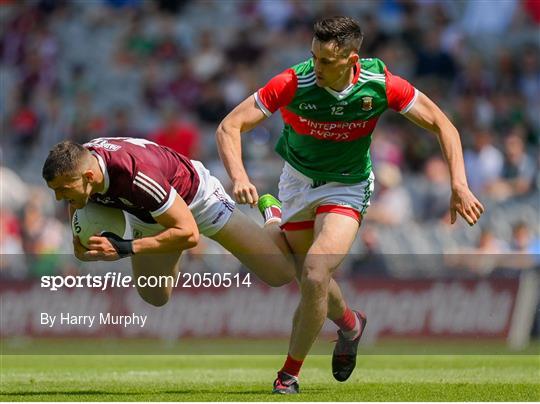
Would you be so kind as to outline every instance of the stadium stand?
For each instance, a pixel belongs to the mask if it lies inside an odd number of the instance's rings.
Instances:
[[[9,176],[9,198],[2,198],[3,252],[69,252],[69,236],[65,212],[51,204],[52,195],[44,189],[40,176],[42,163],[50,146],[62,139],[83,141],[100,136],[163,136],[164,121],[172,124],[176,143],[182,143],[185,135],[198,146],[194,152],[225,184],[229,183],[218,157],[214,139],[216,124],[236,103],[265,83],[270,76],[307,56],[312,22],[321,15],[349,14],[364,22],[366,41],[361,55],[382,58],[394,73],[402,75],[441,104],[459,128],[466,153],[470,180],[488,210],[479,227],[471,229],[461,222],[451,228],[443,202],[450,195],[437,157],[441,155],[436,140],[395,114],[388,113],[377,128],[373,148],[375,170],[390,164],[401,180],[400,192],[393,196],[410,202],[402,217],[389,223],[378,215],[365,217],[377,240],[369,251],[382,254],[437,254],[475,247],[486,228],[510,247],[513,227],[519,222],[527,223],[532,247],[540,238],[538,153],[540,129],[540,63],[538,3],[506,0],[504,10],[489,7],[489,2],[402,1],[366,2],[321,1],[308,3],[282,0],[270,7],[267,2],[141,1],[136,0],[77,2],[40,0],[22,2],[5,0],[1,8],[0,69],[2,88],[0,95],[0,119],[2,123],[2,181]],[[272,149],[282,125],[275,116],[252,134],[245,151],[246,164],[252,172],[260,193],[276,191],[281,162]],[[47,228],[52,234],[40,235],[33,231],[28,215],[45,216],[56,224]],[[414,274],[416,269],[387,266],[399,276]],[[363,255],[368,250],[360,234],[353,250]],[[376,207],[384,198],[379,184],[372,202]],[[41,236],[56,243],[36,246],[35,240]],[[404,203],[400,200],[390,200],[387,206]]]

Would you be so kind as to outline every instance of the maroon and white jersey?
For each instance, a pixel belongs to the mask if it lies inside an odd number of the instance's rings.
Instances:
[[[123,137],[125,138],[100,138],[94,139],[83,145],[97,158],[104,175],[105,187],[103,193],[95,194],[90,197],[91,201],[127,211],[148,223],[155,223],[154,217],[159,216],[172,206],[177,194],[189,205],[197,192],[200,180],[197,172],[191,161],[186,157],[169,148],[144,139]]]

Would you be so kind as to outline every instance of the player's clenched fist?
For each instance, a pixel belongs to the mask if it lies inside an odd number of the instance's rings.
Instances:
[[[248,181],[236,181],[233,185],[233,194],[235,199],[237,203],[242,204],[249,204],[254,207],[257,203],[259,198],[256,188],[253,184]]]

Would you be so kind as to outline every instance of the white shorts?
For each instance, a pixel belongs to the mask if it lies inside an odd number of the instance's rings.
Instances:
[[[232,199],[226,192],[218,179],[210,174],[210,173],[200,161],[191,160],[199,176],[200,181],[198,189],[191,203],[188,205],[195,219],[200,233],[206,236],[212,236],[222,229],[229,220],[235,208],[235,203]],[[127,212],[124,213],[132,230],[132,234],[133,238],[139,238],[154,235],[166,229],[158,223],[146,223],[137,217]]]
[[[335,182],[328,182],[318,186],[315,181],[301,173],[286,162],[279,180],[279,198],[282,203],[282,229],[287,230],[300,230],[312,227],[316,214],[330,212],[350,216],[360,221],[370,203],[370,199],[374,188],[374,176],[372,171],[367,179],[357,184],[346,184]]]

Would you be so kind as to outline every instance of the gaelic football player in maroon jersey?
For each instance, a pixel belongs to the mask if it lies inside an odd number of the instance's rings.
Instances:
[[[130,255],[134,276],[175,276],[179,273],[177,264],[182,251],[197,246],[200,234],[212,238],[237,257],[261,279],[270,286],[280,286],[290,282],[294,277],[294,267],[291,257],[286,258],[263,229],[237,209],[233,200],[228,196],[218,179],[212,176],[202,163],[192,160],[168,148],[144,139],[134,138],[99,138],[82,145],[68,141],[60,142],[51,149],[43,167],[43,178],[54,192],[57,200],[69,201],[70,214],[92,202],[123,210],[132,226],[150,229],[152,235],[132,240],[124,240],[113,234],[90,237],[87,250],[74,236],[74,254],[82,261],[105,260],[116,260]],[[138,288],[141,297],[150,304],[160,306],[168,302],[173,285],[151,288]]]

